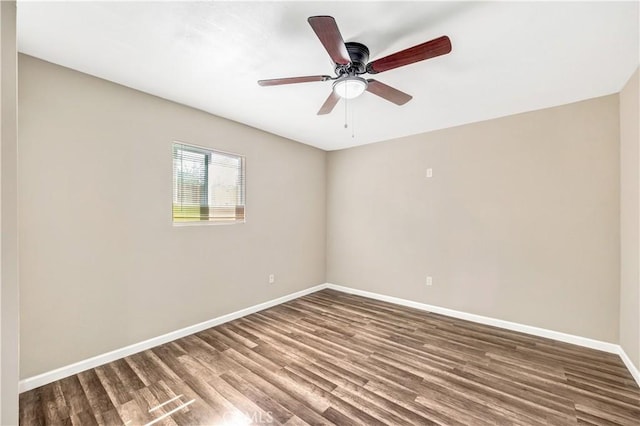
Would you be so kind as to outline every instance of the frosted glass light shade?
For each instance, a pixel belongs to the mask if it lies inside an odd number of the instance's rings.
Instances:
[[[352,99],[357,97],[361,95],[366,89],[368,84],[366,80],[360,77],[354,76],[350,76],[348,77],[342,78],[336,81],[333,86],[333,90],[336,94],[342,98],[348,99]]]

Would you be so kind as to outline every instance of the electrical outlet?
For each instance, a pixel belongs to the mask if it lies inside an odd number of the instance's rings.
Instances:
[[[426,282],[424,283],[428,286],[431,286],[433,284],[431,275],[426,277]]]
[[[426,176],[427,178],[431,178],[433,176],[433,172],[432,168],[428,168],[427,170],[426,168]]]
[[[273,284],[275,281],[275,276],[274,274],[270,274],[268,278],[268,280],[269,284]]]

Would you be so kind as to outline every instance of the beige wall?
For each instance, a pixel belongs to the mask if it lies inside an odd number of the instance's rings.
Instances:
[[[326,152],[27,56],[19,56],[20,170],[19,174],[22,378],[27,377],[325,282],[325,190]],[[170,217],[172,193],[172,143],[176,140],[246,155],[247,170],[247,224],[172,227]],[[276,275],[276,284],[268,285],[269,273]]]
[[[619,151],[618,94],[577,103],[330,153],[328,157],[327,278],[329,282],[463,311],[616,343],[618,339],[619,276]],[[432,287],[425,286],[426,275],[434,277]],[[433,178],[425,178],[426,168],[433,168]]]
[[[640,369],[640,253],[639,249],[640,237],[640,127],[639,118],[640,114],[639,103],[639,73],[637,69],[621,92],[620,97],[620,161],[621,173],[620,177],[621,195],[621,278],[620,301],[620,344],[637,368]]]
[[[4,1],[0,3],[0,181],[0,285],[0,425],[14,425],[18,423],[19,323],[18,285],[17,186],[17,100],[16,96],[17,84],[16,17],[16,2]]]

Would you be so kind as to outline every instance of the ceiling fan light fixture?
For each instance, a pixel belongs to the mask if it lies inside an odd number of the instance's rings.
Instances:
[[[357,97],[361,95],[366,89],[368,84],[365,79],[357,76],[349,76],[338,79],[333,85],[333,91],[340,97],[346,99],[352,99]]]

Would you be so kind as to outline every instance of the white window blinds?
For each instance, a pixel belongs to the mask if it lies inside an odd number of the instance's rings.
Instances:
[[[244,222],[245,216],[245,176],[244,157],[233,154],[210,150],[180,143],[173,143],[173,223],[196,222]]]

